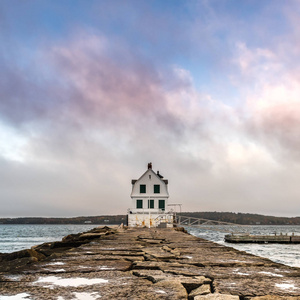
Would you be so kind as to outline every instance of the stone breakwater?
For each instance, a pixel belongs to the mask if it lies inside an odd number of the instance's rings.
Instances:
[[[116,229],[105,227],[94,229],[88,232],[65,237],[59,242],[47,243],[33,247],[30,249],[8,254],[0,254],[0,299],[47,299],[51,300],[76,299],[193,299],[212,299],[229,300],[240,299],[247,300],[288,299],[292,300],[300,299],[300,269],[286,266],[262,258],[189,235],[182,229],[162,228],[158,229],[120,228]]]

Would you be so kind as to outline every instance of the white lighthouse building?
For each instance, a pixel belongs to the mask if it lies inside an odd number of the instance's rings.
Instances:
[[[152,169],[152,163],[149,162],[147,171],[137,180],[132,180],[131,207],[128,211],[128,226],[131,227],[173,227],[173,213],[168,210],[168,200],[169,196],[168,189],[168,180],[163,177],[159,172],[155,173]]]

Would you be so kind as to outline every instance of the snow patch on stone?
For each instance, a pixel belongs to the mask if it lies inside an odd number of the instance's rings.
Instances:
[[[63,273],[67,271],[64,269],[57,269],[55,270],[46,268],[43,270],[48,271],[54,273]]]
[[[239,275],[248,276],[251,274],[239,272],[235,272],[235,274]]]
[[[54,270],[51,272],[59,273],[66,272],[66,270],[64,269],[56,269],[58,270]]]
[[[83,292],[81,293],[78,292],[74,293],[74,294],[76,298],[73,299],[76,300],[93,300],[97,299],[101,297],[99,294],[94,292],[95,293],[87,293]]]
[[[7,276],[3,276],[6,278],[13,281],[20,281],[22,277],[22,275],[5,275]]]
[[[73,294],[73,300],[95,300],[101,298],[101,296],[96,292],[91,293],[81,292],[76,292],[74,293]],[[61,296],[60,296],[56,299],[59,300],[64,300],[66,299]]]
[[[115,268],[111,267],[104,266],[100,267],[100,270],[115,270]]]
[[[268,275],[272,276],[277,277],[282,277],[284,276],[280,274],[276,274],[271,272],[262,271],[258,273]]]
[[[27,300],[30,298],[28,298],[30,295],[26,293],[23,293],[19,294],[11,296],[0,296],[0,300],[18,300],[27,299]]]
[[[293,285],[295,284],[283,283],[281,284],[275,284],[275,286],[281,289],[289,290],[291,289],[295,289],[297,288]]]
[[[48,264],[47,265],[47,266],[60,265],[65,265],[65,263],[63,262],[52,262]]]
[[[158,290],[156,291],[157,293],[166,294],[166,292],[162,290]]]
[[[82,278],[64,278],[53,276],[49,276],[47,277],[40,278],[34,283],[46,283],[45,287],[53,288],[55,286],[61,286],[65,287],[69,286],[76,287],[88,285],[100,284],[109,282],[107,280],[99,278],[94,279]]]

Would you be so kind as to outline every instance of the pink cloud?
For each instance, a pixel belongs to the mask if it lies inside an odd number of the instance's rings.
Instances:
[[[83,34],[46,50],[44,54],[45,60],[51,66],[54,74],[60,74],[57,80],[61,81],[63,102],[58,105],[68,119],[88,127],[92,125],[117,131],[134,131],[141,135],[141,131],[146,130],[152,134],[157,131],[161,133],[164,131],[168,133],[170,139],[182,135],[184,131],[196,126],[201,127],[203,123],[211,114],[209,106],[210,99],[195,92],[190,78],[186,71],[170,67],[162,67],[158,64],[147,60],[134,53],[134,49],[124,49],[118,44],[103,37],[93,35]],[[116,49],[119,45],[121,49]]]
[[[123,120],[127,121],[134,115],[147,117],[152,114],[164,109],[164,103],[162,82],[156,70],[150,65],[145,66],[137,60],[129,64],[119,63],[122,58],[116,60],[109,55],[109,46],[96,36],[73,40],[67,45],[56,46],[51,49],[51,61],[56,69],[56,73],[61,75],[63,81],[66,81],[69,88],[69,94],[65,95],[68,99],[70,106],[74,109],[83,117],[85,113],[87,118],[99,118],[99,121],[109,120],[113,120],[118,123]]]
[[[281,148],[284,152],[288,151],[293,153],[297,153],[300,146],[299,136],[300,134],[300,102],[291,102],[290,103],[280,104],[268,107],[255,116],[253,120],[254,121],[253,125],[256,132],[261,135],[268,141],[272,141],[281,146]]]

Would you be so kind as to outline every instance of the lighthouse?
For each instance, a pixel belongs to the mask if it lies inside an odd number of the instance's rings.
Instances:
[[[173,227],[173,213],[168,210],[168,201],[169,197],[168,188],[168,180],[163,177],[158,171],[154,172],[152,168],[152,164],[151,161],[148,165],[147,169],[139,179],[133,179],[131,182],[132,186],[131,199],[131,206],[128,210],[128,227]]]

